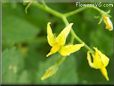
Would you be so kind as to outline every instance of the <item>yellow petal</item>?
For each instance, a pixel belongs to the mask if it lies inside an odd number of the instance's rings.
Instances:
[[[100,68],[104,66],[100,56],[98,52],[96,50],[94,54],[93,57],[94,55],[93,59],[93,63],[95,67],[96,68]]]
[[[48,54],[46,55],[47,57],[57,52],[58,50],[59,52],[60,46],[56,44],[56,45],[53,46]]]
[[[75,52],[79,50],[81,50],[79,49],[85,45],[83,44],[77,44],[73,45],[67,45],[62,47],[59,52],[62,56],[66,56],[70,55],[70,54]]]
[[[41,80],[44,80],[54,75],[58,69],[58,66],[56,65],[52,65],[54,66],[49,67],[41,78]]]
[[[95,52],[96,53],[92,54],[93,62],[92,61],[90,53],[91,54],[88,50],[87,55],[87,59],[90,67],[97,69],[101,69],[100,70],[102,74],[106,79],[107,80],[109,80],[106,68],[105,68],[108,64],[109,63],[109,59],[106,57],[105,56],[105,55],[101,53],[98,49],[94,47],[95,51]]]
[[[94,47],[95,50],[99,55],[103,65],[105,68],[109,63],[109,58],[96,48]]]
[[[102,74],[106,79],[106,80],[110,80],[109,79],[106,68],[104,67],[100,69]]]
[[[53,33],[50,25],[51,24],[50,21],[47,25],[47,36],[48,42],[50,46],[53,46],[55,40],[54,35]]]
[[[105,24],[106,24],[106,30],[107,28],[110,32],[111,31],[113,30],[113,25],[109,17],[105,15],[103,15],[103,19]]]
[[[89,66],[92,68],[99,69],[95,67],[92,61],[92,58],[89,51],[87,53],[87,58]]]
[[[64,28],[58,36],[57,35],[56,42],[58,43],[62,46],[65,44],[66,40],[67,37],[72,27],[73,23],[70,23],[69,25]]]

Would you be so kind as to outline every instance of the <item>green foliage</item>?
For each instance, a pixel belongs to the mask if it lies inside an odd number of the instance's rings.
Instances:
[[[39,30],[37,30],[39,29],[24,19],[22,18],[17,17],[19,16],[13,15],[11,11],[17,11],[15,10],[10,10],[9,13],[7,9],[3,11],[3,17],[4,15],[3,20],[3,29],[4,27],[3,32],[3,43],[7,43],[5,44],[10,45],[8,44],[13,45],[16,43],[26,42],[30,41],[37,35]]]
[[[73,28],[77,35],[86,43],[92,47],[95,46],[108,56],[110,59],[110,63],[108,67],[107,67],[109,74],[110,81],[106,82],[104,78],[98,70],[91,69],[88,65],[86,57],[87,50],[83,48],[79,51],[74,54],[70,55],[60,67],[56,74],[48,79],[41,81],[40,79],[44,72],[60,58],[58,54],[53,55],[47,58],[46,59],[46,54],[49,52],[50,48],[47,42],[46,37],[46,25],[49,21],[52,22],[52,28],[54,28],[53,31],[59,33],[64,26],[65,26],[60,19],[55,18],[55,17],[50,14],[46,13],[34,6],[30,6],[28,9],[28,14],[25,14],[25,9],[24,11],[25,5],[24,7],[22,3],[14,3],[16,4],[8,3],[4,3],[2,8],[3,12],[2,14],[3,16],[3,22],[2,26],[3,26],[2,34],[3,38],[2,42],[3,46],[2,67],[2,74],[3,78],[2,83],[16,83],[23,84],[27,83],[38,84],[78,84],[82,83],[83,84],[104,83],[108,83],[113,84],[114,79],[113,74],[114,69],[113,67],[114,63],[113,54],[114,56],[113,41],[114,31],[110,32],[105,30],[105,27],[103,23],[99,25],[97,24],[98,20],[93,17],[100,14],[92,10],[87,9],[84,11],[78,14],[68,18],[70,22],[74,22]],[[61,12],[67,12],[76,9],[75,5],[66,3],[64,4],[54,4],[50,3],[49,6]],[[114,23],[114,18],[112,14],[114,14],[114,8],[110,8],[112,17],[111,19]],[[104,9],[105,11],[105,8],[101,8]]]
[[[17,82],[19,74],[18,76],[18,74],[21,69],[22,69],[23,65],[23,59],[22,61],[23,58],[20,53],[15,49],[17,48],[13,48],[9,49],[5,49],[3,53],[3,60],[2,58],[3,64],[3,82],[6,83],[13,83]]]
[[[45,83],[54,84],[58,84],[56,83],[62,84],[66,83],[67,84],[77,83],[78,81],[77,72],[76,74],[76,70],[77,66],[76,68],[76,62],[74,57],[72,56],[71,56],[67,58],[63,64],[64,65],[61,65],[56,74],[46,80],[45,80],[40,83],[45,84],[43,83],[47,84]],[[53,65],[52,62],[56,62],[58,58],[57,56],[53,56],[53,57],[49,59],[49,60],[44,63],[41,63],[39,67],[40,68],[39,71],[43,71],[42,74],[44,73],[46,69],[52,65]],[[38,77],[41,77],[42,75],[41,76],[39,72]],[[67,68],[66,66],[67,64]]]

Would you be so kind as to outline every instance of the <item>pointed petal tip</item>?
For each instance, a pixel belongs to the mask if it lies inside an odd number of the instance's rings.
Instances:
[[[109,78],[107,74],[106,76],[104,76],[107,81],[109,81]]]
[[[86,43],[82,43],[82,48],[85,44]]]
[[[41,77],[41,80],[44,80],[44,77]]]
[[[48,53],[46,56],[47,57],[49,57]]]
[[[50,52],[45,56],[48,57],[53,53]]]
[[[105,76],[105,78],[108,82],[109,81],[108,72]]]
[[[109,29],[109,31],[113,31],[113,27],[112,29]]]
[[[70,23],[71,27],[73,24],[74,23]]]
[[[102,74],[107,81],[109,81],[109,79],[107,71],[105,67],[104,67],[100,69]]]
[[[92,48],[96,49],[98,48],[94,47]]]
[[[48,78],[43,75],[40,79],[43,81],[44,80]]]
[[[52,22],[48,22],[49,26],[51,23]]]
[[[106,77],[106,80],[109,81],[109,79],[110,78]]]

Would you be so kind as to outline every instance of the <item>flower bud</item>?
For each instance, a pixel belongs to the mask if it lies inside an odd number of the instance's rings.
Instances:
[[[41,78],[41,80],[44,80],[50,77],[55,74],[58,69],[58,65],[51,65],[53,66],[49,67]]]
[[[103,16],[103,20],[106,25],[106,29],[108,29],[110,31],[114,30],[113,29],[113,25],[110,19],[107,15],[103,15],[102,18]]]

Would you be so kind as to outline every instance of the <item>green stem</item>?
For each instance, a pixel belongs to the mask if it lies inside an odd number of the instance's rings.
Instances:
[[[32,4],[43,10],[57,17],[62,18],[63,16],[63,14],[56,11],[50,8],[46,5],[45,6],[38,3],[34,3]]]
[[[47,12],[52,14],[53,15],[62,19],[65,24],[66,25],[70,24],[69,23],[67,19],[66,18],[65,14],[60,13],[50,8],[46,5],[45,6],[38,3],[33,3],[34,5]],[[77,36],[73,30],[74,29],[71,29],[71,33],[74,38],[81,43],[84,43],[85,45],[86,50],[87,48],[91,53],[95,52],[90,48],[88,47],[90,46],[88,46]],[[80,11],[82,11],[81,9]],[[83,9],[84,9],[84,8],[83,7]],[[97,9],[97,8],[96,7],[96,9]],[[78,12],[79,12],[79,11],[78,10]],[[70,13],[70,15],[71,15],[71,14]]]
[[[81,7],[83,8],[80,8],[70,12],[63,14],[67,17],[68,17],[72,15],[76,14],[86,9],[86,7]]]
[[[81,43],[84,43],[85,48],[88,49],[92,54],[94,52],[90,47],[79,38],[76,34],[73,29],[71,29],[71,33],[75,39]],[[62,19],[67,26],[69,23],[66,17],[65,17]]]
[[[107,13],[95,6],[90,6],[88,7],[83,7],[70,12],[64,14],[64,16],[68,17],[72,15],[76,14],[88,8],[92,8],[98,11],[99,12],[101,13],[99,14],[104,14],[105,12],[105,14]]]
[[[56,63],[58,66],[60,65],[65,61],[66,57],[63,57],[59,59]]]

